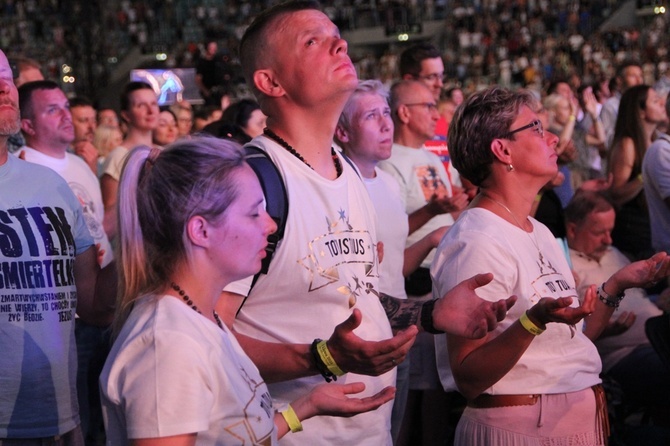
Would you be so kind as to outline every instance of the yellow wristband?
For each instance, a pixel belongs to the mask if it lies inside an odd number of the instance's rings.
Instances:
[[[521,316],[519,320],[524,329],[535,336],[542,334],[546,330],[539,327],[529,319],[526,311]]]
[[[574,115],[570,115],[569,120],[570,121],[574,121],[576,120],[576,116]]]
[[[641,172],[640,174],[638,174],[636,178],[637,178],[637,180],[641,183],[643,183],[643,176]]]
[[[345,374],[345,373],[336,363],[334,359],[330,353],[327,346],[327,341],[323,340],[317,344],[317,351],[321,360],[326,366],[331,373],[336,376],[341,376]]]
[[[293,433],[302,431],[303,429],[302,425],[295,412],[290,404],[286,407],[288,408],[280,413],[285,420],[289,428]]]

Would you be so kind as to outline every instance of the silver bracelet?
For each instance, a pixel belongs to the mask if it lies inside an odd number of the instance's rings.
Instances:
[[[605,282],[597,289],[597,295],[600,301],[606,305],[613,308],[618,308],[621,302],[625,296],[625,292],[622,292],[614,296],[609,295],[604,289]]]

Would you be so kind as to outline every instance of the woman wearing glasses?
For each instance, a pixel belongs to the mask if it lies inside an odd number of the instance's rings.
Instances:
[[[601,445],[607,440],[607,414],[599,376],[601,365],[596,348],[582,330],[583,318],[587,318],[591,333],[598,334],[620,300],[620,293],[633,284],[655,281],[667,274],[670,265],[664,253],[648,261],[635,263],[611,277],[598,292],[590,288],[581,303],[577,299],[574,280],[564,254],[549,230],[529,215],[536,193],[557,173],[556,136],[545,131],[534,110],[534,100],[530,94],[494,88],[473,95],[458,108],[449,130],[452,161],[461,174],[480,187],[480,192],[441,242],[431,269],[435,292],[442,294],[460,280],[476,272],[491,271],[495,277],[491,283],[477,290],[480,297],[490,300],[502,295],[517,294],[518,301],[501,324],[484,338],[475,341],[448,335],[447,340],[451,370],[460,391],[468,400],[468,405],[457,427],[456,445]]]

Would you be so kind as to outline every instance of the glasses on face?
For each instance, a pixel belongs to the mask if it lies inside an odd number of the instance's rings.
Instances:
[[[430,102],[423,102],[421,103],[415,103],[403,104],[406,106],[422,106],[427,108],[429,112],[436,111],[438,111],[437,104]]]
[[[432,74],[424,75],[417,75],[416,77],[417,79],[426,80],[430,82],[435,82],[440,81],[445,82],[446,78],[443,73],[430,73]]]
[[[514,130],[511,130],[501,138],[510,139],[514,134],[528,129],[531,129],[537,133],[540,137],[544,137],[544,129],[542,124],[540,120],[535,120],[530,123]]]

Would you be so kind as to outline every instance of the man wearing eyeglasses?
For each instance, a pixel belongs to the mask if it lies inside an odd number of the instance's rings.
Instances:
[[[433,93],[424,83],[416,80],[404,80],[392,85],[390,102],[394,128],[394,142],[391,156],[388,160],[380,162],[379,166],[398,181],[401,197],[405,205],[405,210],[409,216],[409,234],[406,247],[412,245],[436,229],[453,224],[456,214],[467,205],[467,197],[459,188],[452,188],[445,167],[437,155],[426,149],[425,143],[434,136],[436,123],[440,117]],[[447,397],[441,388],[436,369],[433,336],[427,333],[418,335],[415,344],[410,351],[410,390],[406,413],[413,413],[421,400],[442,400]],[[410,298],[430,295],[432,286],[429,271],[434,253],[434,249],[423,261],[420,268],[406,279],[405,288]],[[425,444],[445,444],[446,424],[433,420],[423,424],[422,433]],[[440,410],[445,404],[428,404],[429,412],[438,416],[445,412]]]
[[[422,42],[408,48],[400,55],[399,67],[401,79],[419,81],[429,88],[435,103],[439,104],[446,79],[444,73],[444,64],[439,50],[430,43]],[[447,144],[448,122],[446,116],[440,114],[432,137],[425,142],[425,147],[437,155],[441,160],[447,172],[449,180],[453,186],[462,187],[461,179],[457,171],[452,167]]]
[[[403,80],[416,80],[420,81],[429,88],[436,103],[439,99],[443,88],[444,66],[439,49],[428,43],[419,43],[408,48],[401,54],[399,63],[400,75]]]

